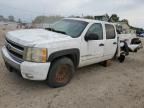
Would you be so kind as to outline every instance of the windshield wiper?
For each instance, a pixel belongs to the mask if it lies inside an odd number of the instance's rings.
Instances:
[[[46,30],[53,31],[53,28],[52,28],[48,27],[50,28],[45,28]]]
[[[65,34],[66,36],[66,32],[62,31],[54,30],[54,32],[61,33],[61,34]]]
[[[56,30],[53,28],[46,28],[46,30],[47,30],[59,33],[64,34],[66,35],[67,33],[63,31]]]

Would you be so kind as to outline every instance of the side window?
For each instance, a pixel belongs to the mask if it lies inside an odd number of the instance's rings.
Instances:
[[[93,24],[89,29],[87,33],[87,35],[93,33],[98,35],[98,40],[102,40],[103,38],[103,29],[101,24],[97,23],[95,24]]]
[[[106,39],[114,39],[116,35],[115,32],[114,26],[109,24],[107,24],[105,25],[106,31]]]

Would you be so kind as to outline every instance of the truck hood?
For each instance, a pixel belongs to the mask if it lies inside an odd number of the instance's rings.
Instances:
[[[66,40],[71,38],[70,36],[54,32],[48,31],[49,30],[39,29],[28,29],[26,30],[20,30],[12,31],[7,33],[6,38],[15,42],[22,45],[27,46],[33,46],[37,44],[39,44],[43,42],[47,42],[47,43],[51,42],[58,41]]]

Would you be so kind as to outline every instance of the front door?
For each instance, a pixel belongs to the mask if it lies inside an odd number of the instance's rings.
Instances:
[[[86,62],[89,61],[92,63],[92,62],[96,63],[98,59],[101,59],[99,58],[103,57],[104,51],[104,46],[103,33],[103,29],[102,24],[98,23],[96,23],[92,25],[88,30],[86,34],[87,35],[91,34],[95,34],[99,37],[98,38],[97,40],[93,40],[85,41],[83,45],[81,45],[86,47],[84,48],[86,52],[81,56],[81,60],[86,61]]]

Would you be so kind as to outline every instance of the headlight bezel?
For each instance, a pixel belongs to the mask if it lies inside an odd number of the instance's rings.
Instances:
[[[48,58],[48,52],[47,48],[43,48],[33,47],[25,47],[24,51],[24,55],[23,58],[25,61],[39,63],[46,63]]]

